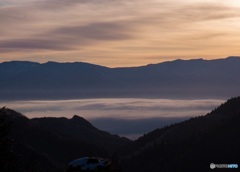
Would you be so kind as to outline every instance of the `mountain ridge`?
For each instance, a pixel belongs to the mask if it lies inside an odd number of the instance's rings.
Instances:
[[[79,62],[71,63],[62,63],[50,62],[41,64],[33,62],[16,62],[0,63],[0,100],[23,100],[53,99],[105,98],[117,97],[132,98],[190,98],[222,98],[231,97],[239,94],[240,81],[236,79],[240,74],[240,57],[229,57],[229,58],[213,60],[178,60],[143,66],[138,67],[118,68],[109,68],[92,64]]]
[[[63,62],[53,61],[39,62],[24,60],[16,60],[4,61],[0,62],[0,66],[2,64],[16,63],[20,63],[25,64],[23,63],[34,64],[42,65],[47,64],[66,64],[84,64],[89,65],[98,66],[106,68],[114,69],[125,68],[133,68],[144,67],[153,65],[157,65],[167,63],[176,62],[180,62],[197,61],[211,61],[228,60],[239,60],[240,58],[240,56],[229,56],[224,58],[208,59],[200,58],[182,59],[178,59],[166,61],[161,62],[157,63],[151,63],[144,65],[135,66],[125,67],[108,67],[106,66],[93,63],[79,61],[69,62]]]

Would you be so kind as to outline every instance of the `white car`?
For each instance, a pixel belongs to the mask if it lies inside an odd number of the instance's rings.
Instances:
[[[73,161],[68,164],[68,168],[67,172],[73,172],[90,171],[106,171],[108,167],[109,163],[108,160],[103,159],[94,157],[82,157],[84,158],[80,158]]]

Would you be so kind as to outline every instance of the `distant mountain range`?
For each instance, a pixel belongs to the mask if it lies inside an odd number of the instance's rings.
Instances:
[[[229,57],[225,59],[209,60],[198,59],[188,60],[178,60],[138,67],[120,68],[111,68],[85,63],[78,62],[72,63],[65,63],[49,62],[42,64],[33,62],[21,61],[13,61],[0,63],[0,100],[31,99],[59,99],[82,98],[117,97],[142,97],[165,98],[224,98],[236,95],[240,95],[240,57]]]
[[[97,129],[84,119],[76,115],[72,119],[61,118],[47,118],[29,119],[22,115],[12,110],[5,108],[0,109],[0,171],[21,171],[30,172],[34,171],[45,172],[63,171],[66,164],[72,160],[80,157],[89,156],[109,157],[114,154],[120,156],[120,163],[122,168],[122,172],[152,172],[159,171],[163,172],[176,171],[197,171],[195,172],[210,171],[210,163],[221,164],[240,164],[240,139],[239,135],[240,127],[240,97],[236,97],[231,99],[206,115],[193,118],[180,123],[170,125],[160,129],[155,130],[146,134],[135,141],[130,141]]]

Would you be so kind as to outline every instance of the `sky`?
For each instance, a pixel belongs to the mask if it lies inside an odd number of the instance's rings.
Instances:
[[[124,66],[137,66],[152,63],[157,63],[177,59],[192,59],[196,58],[213,59],[240,55],[239,51],[240,39],[240,0],[164,0],[121,0],[0,0],[0,62],[14,60],[26,60],[40,62],[52,61],[65,62],[82,61],[111,67]]]
[[[105,99],[91,99],[69,100],[36,101],[20,101],[0,102],[0,107],[7,106],[5,107],[11,108],[25,115],[30,118],[41,117],[61,117],[72,118],[74,114],[83,117],[89,121],[98,128],[111,133],[134,139],[143,134],[170,124],[182,121],[195,116],[205,115],[212,110],[224,102],[224,100],[212,99],[190,100],[153,99],[127,98],[118,99],[114,98],[108,99],[104,98]]]

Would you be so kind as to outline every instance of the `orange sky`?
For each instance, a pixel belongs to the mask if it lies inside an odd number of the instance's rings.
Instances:
[[[233,55],[240,55],[239,51],[240,39],[240,0],[227,0],[223,1],[215,0],[119,0],[0,0],[0,61],[19,60],[26,60],[42,62],[51,61],[83,61],[112,67],[121,66],[136,66],[151,63],[158,63],[167,60],[201,58],[207,59],[222,58]]]

